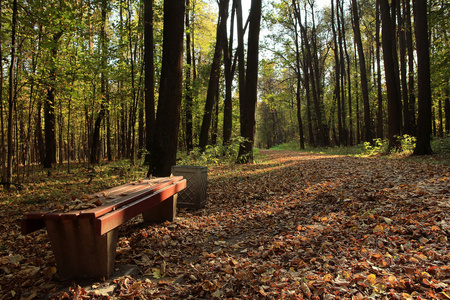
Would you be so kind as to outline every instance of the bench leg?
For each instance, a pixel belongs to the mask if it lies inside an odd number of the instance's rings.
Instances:
[[[177,194],[176,194],[168,198],[157,205],[142,213],[145,222],[153,223],[157,223],[167,221],[172,221],[176,218],[177,198]]]
[[[62,278],[81,277],[99,278],[111,276],[114,269],[115,256],[116,252],[116,245],[118,237],[118,230],[117,228],[101,236],[95,234],[94,219],[85,218],[87,219],[67,220],[45,220],[46,226],[57,265],[58,272]]]

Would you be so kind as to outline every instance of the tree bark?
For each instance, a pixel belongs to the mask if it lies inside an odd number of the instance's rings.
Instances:
[[[52,42],[50,67],[49,76],[49,82],[47,90],[47,97],[44,103],[44,131],[45,147],[44,168],[51,168],[52,164],[56,162],[56,143],[55,120],[55,97],[56,75],[56,65],[55,61],[57,57],[58,48],[58,44],[59,40],[63,33],[61,30],[60,32],[53,34]]]
[[[248,48],[247,55],[247,63],[245,89],[245,97],[240,99],[240,110],[241,114],[240,118],[241,124],[241,135],[245,140],[240,144],[238,158],[238,162],[243,163],[253,163],[253,154],[254,138],[256,122],[255,118],[257,99],[258,62],[259,46],[259,39],[262,4],[262,0],[252,0],[249,21]]]
[[[154,91],[155,87],[154,78],[155,74],[154,67],[154,57],[153,53],[154,49],[153,26],[153,0],[144,0],[144,58],[145,72],[144,85],[145,91],[144,93],[145,101],[146,141],[146,148],[147,152],[145,156],[145,165],[150,164],[150,152],[152,139],[154,130],[155,114],[155,96]]]
[[[388,128],[389,150],[401,150],[401,144],[398,138],[400,136],[401,128],[401,118],[398,117],[401,112],[399,105],[400,96],[397,88],[398,86],[398,76],[396,75],[393,50],[393,45],[394,41],[392,21],[390,13],[389,2],[388,0],[380,0],[380,10],[382,21],[382,37],[383,55],[385,71],[385,76],[387,88],[388,106]]]
[[[230,25],[230,30],[229,39],[225,38],[224,41],[224,51],[225,91],[224,107],[223,128],[223,144],[225,147],[229,145],[232,133],[232,124],[233,126],[232,113],[233,108],[232,105],[232,85],[234,74],[235,69],[235,65],[232,61],[233,39],[235,12],[236,10],[235,5],[235,1],[233,1],[233,5]],[[226,38],[227,35],[225,26],[225,28],[225,32],[223,33]]]
[[[210,77],[203,117],[199,139],[199,148],[204,151],[208,142],[209,132],[211,125],[212,116],[214,103],[218,100],[217,97],[219,87],[220,71],[220,66],[222,55],[224,34],[222,33],[226,31],[226,23],[228,16],[228,6],[229,0],[220,0],[219,5],[219,14],[217,26],[215,50],[210,72]]]
[[[101,124],[106,114],[106,103],[108,98],[107,91],[106,66],[107,68],[107,46],[106,23],[108,4],[107,0],[102,0],[101,7],[101,17],[100,40],[100,47],[102,55],[101,60],[101,81],[100,110],[95,121],[93,131],[91,148],[90,153],[90,163],[94,164],[99,162],[100,138],[100,134]]]
[[[376,53],[377,75],[377,101],[378,105],[377,114],[377,137],[382,139],[384,135],[383,132],[383,101],[381,81],[381,68],[380,45],[380,14],[379,10],[380,6],[379,0],[376,0],[376,38],[375,36],[376,44]]]
[[[417,139],[416,146],[414,150],[414,155],[427,155],[432,154],[431,143],[432,126],[431,97],[430,68],[429,46],[428,33],[427,10],[427,0],[416,0],[413,7],[414,11],[416,42],[418,65],[418,108],[417,133]]]
[[[292,0],[292,5],[294,10],[294,14],[293,18],[294,22],[295,44],[296,56],[296,63],[295,67],[296,73],[296,94],[297,114],[297,118],[299,130],[299,135],[300,149],[304,149],[305,147],[303,127],[301,107],[301,84],[302,80],[301,75],[301,64],[300,55],[301,55],[299,42],[299,38],[300,32],[299,34],[298,28],[301,24],[300,9],[297,4],[295,0]]]
[[[155,128],[151,150],[151,160],[148,175],[159,176],[169,176],[171,172],[171,166],[176,164],[177,147],[182,94],[183,62],[183,45],[185,4],[185,0],[164,0],[164,18],[163,41],[163,50],[162,65],[157,113],[155,124]]]
[[[13,143],[12,139],[13,133],[13,119],[14,97],[15,99],[14,90],[14,69],[16,54],[15,56],[16,44],[16,36],[17,16],[18,12],[17,5],[17,0],[13,0],[13,5],[12,16],[11,39],[10,66],[9,73],[9,89],[8,112],[8,117],[7,140],[7,156],[5,180],[6,180],[6,188],[9,189],[12,182],[12,168],[13,164],[12,160],[13,156]]]
[[[358,53],[360,70],[361,82],[361,88],[363,100],[364,114],[364,141],[371,142],[373,138],[371,130],[372,130],[372,125],[370,113],[369,95],[366,68],[366,64],[364,52],[361,37],[359,22],[359,15],[356,0],[352,0],[352,4],[353,18],[354,19],[353,26]]]
[[[192,110],[193,106],[192,87],[192,66],[191,43],[191,38],[190,11],[190,0],[186,0],[186,14],[185,18],[186,36],[186,61],[185,84],[185,124],[186,146],[188,154],[193,148],[193,121]]]

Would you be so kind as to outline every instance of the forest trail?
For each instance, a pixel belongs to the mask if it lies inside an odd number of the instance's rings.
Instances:
[[[116,265],[138,265],[140,274],[120,277],[100,283],[68,288],[72,282],[59,282],[45,231],[24,237],[19,235],[18,227],[14,222],[21,216],[9,217],[3,227],[1,250],[0,273],[0,299],[40,296],[44,293],[57,292],[53,297],[73,298],[90,293],[90,297],[101,299],[98,288],[110,285],[110,297],[129,296],[166,299],[209,298],[222,298],[233,297],[239,299],[273,298],[302,299],[369,299],[450,299],[450,167],[381,158],[362,158],[281,151],[262,151],[265,158],[253,165],[219,165],[208,168],[208,198],[206,208],[196,211],[181,210],[176,221],[154,226],[143,226],[138,218],[121,229]],[[26,211],[26,204],[21,204],[21,210]]]

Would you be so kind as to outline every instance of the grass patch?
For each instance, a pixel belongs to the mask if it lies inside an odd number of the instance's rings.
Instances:
[[[412,156],[416,141],[415,138],[407,135],[404,135],[401,140],[402,144],[402,151],[398,152],[392,152],[388,154],[388,141],[381,139],[375,139],[373,143],[364,143],[348,147],[341,146],[327,147],[319,147],[313,148],[308,146],[304,149],[300,149],[298,142],[292,142],[281,144],[271,148],[271,150],[298,151],[331,155],[344,155],[365,157],[378,156],[383,156],[392,159],[405,159],[419,162],[444,164],[445,165],[450,165],[450,137],[440,138],[433,138],[431,144],[434,154],[426,156]]]

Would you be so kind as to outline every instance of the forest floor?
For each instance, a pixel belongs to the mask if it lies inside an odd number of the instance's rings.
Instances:
[[[20,234],[19,221],[25,213],[40,206],[39,199],[55,197],[51,192],[60,189],[67,196],[112,183],[106,177],[94,179],[91,184],[72,184],[62,179],[42,178],[41,182],[25,185],[22,191],[1,192],[0,217],[0,299],[109,299],[211,299],[285,299],[450,299],[450,166],[384,158],[363,158],[282,151],[260,151],[264,158],[253,165],[216,165],[208,168],[208,198],[206,208],[197,211],[181,210],[175,222],[146,226],[138,217],[120,228],[116,265],[119,269],[134,266],[137,271],[128,275],[120,274],[105,281],[60,281],[45,229],[26,236]]]

